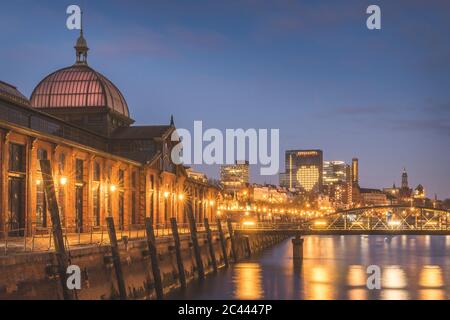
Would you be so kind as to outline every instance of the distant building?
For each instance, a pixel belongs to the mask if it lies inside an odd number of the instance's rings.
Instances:
[[[324,161],[323,166],[323,184],[324,186],[328,185],[332,185],[338,183],[346,183],[347,181],[347,164],[343,161]]]
[[[330,200],[336,208],[343,208],[351,205],[352,201],[352,179],[351,170],[350,166],[343,161],[324,161],[323,172],[323,192],[328,195]]]
[[[412,194],[412,190],[410,187],[409,189],[408,176],[406,169],[404,169],[402,175],[402,180],[401,187],[399,190],[399,194],[398,196],[400,201],[404,202],[408,202],[411,201]]]
[[[237,191],[241,189],[246,187],[249,183],[249,161],[236,161],[236,165],[225,165],[221,166],[220,178],[221,177],[220,181],[225,191]]]
[[[323,182],[323,152],[320,150],[287,150],[285,157],[285,173],[280,174],[280,185],[291,190],[295,189],[305,193],[314,193],[318,194],[322,192]]]
[[[387,197],[387,196],[382,190],[376,189],[360,188],[360,194],[361,204],[364,206],[379,206],[388,205],[389,203]]]
[[[396,187],[395,182],[391,188],[383,188],[383,192],[386,194],[389,201],[392,205],[398,204],[398,198],[400,189]]]
[[[351,197],[350,202],[355,205],[361,202],[360,196],[359,175],[359,162],[358,158],[354,158],[352,159],[351,172],[351,180],[350,178],[351,184]]]
[[[413,199],[425,199],[426,196],[424,187],[420,184],[419,184],[414,191],[413,197],[415,198]]]
[[[282,204],[287,202],[288,198],[288,194],[286,189],[281,188],[271,185],[257,185],[255,184],[250,187],[250,191],[252,198],[251,200],[254,202],[265,202],[277,204],[277,203]]]
[[[355,183],[359,183],[359,162],[358,158],[353,158],[352,161],[352,171],[351,169],[352,177],[352,182]]]
[[[209,182],[207,177],[204,173],[195,171],[191,168],[187,168],[185,169],[188,176],[190,178],[193,180],[198,181],[205,183]]]

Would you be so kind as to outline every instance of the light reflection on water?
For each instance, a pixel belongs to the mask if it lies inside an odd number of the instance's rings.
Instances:
[[[235,288],[234,295],[237,299],[246,300],[255,300],[263,298],[264,292],[262,285],[262,274],[261,265],[257,263],[250,263],[241,263],[235,266],[234,270],[233,281]]]
[[[229,269],[220,271],[217,275],[210,275],[205,282],[191,285],[184,293],[178,291],[168,298],[179,299],[311,299],[317,300],[338,299],[362,300],[367,299],[388,299],[392,300],[411,299],[447,299],[450,295],[450,275],[446,267],[450,262],[450,258],[446,257],[445,252],[450,242],[450,237],[440,236],[403,236],[388,238],[381,236],[307,236],[304,243],[304,259],[301,266],[293,267],[291,240],[288,240],[266,251],[258,257],[236,264]],[[367,275],[366,270],[369,265],[378,265],[382,269],[381,290],[370,290],[366,288]]]

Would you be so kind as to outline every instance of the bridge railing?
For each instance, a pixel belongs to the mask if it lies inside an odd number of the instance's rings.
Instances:
[[[5,255],[29,252],[49,252],[54,251],[54,241],[51,227],[43,227],[33,226],[31,235],[25,236],[27,230],[23,229],[6,230],[0,231],[0,256]],[[108,230],[106,225],[84,227],[83,229],[69,228],[62,228],[63,236],[66,248],[68,250],[84,246],[96,246],[109,245],[110,241],[109,239]],[[118,241],[125,242],[132,240],[142,240],[146,238],[146,232],[144,224],[132,224],[128,225],[116,226],[116,234]],[[154,229],[155,237],[160,238],[169,237],[173,236],[171,224],[168,223],[164,224],[155,224]],[[190,234],[189,223],[178,223],[178,231],[179,235],[185,235]],[[198,234],[206,232],[205,224],[199,222],[196,226]],[[211,230],[215,231],[218,229],[216,224],[210,223]]]

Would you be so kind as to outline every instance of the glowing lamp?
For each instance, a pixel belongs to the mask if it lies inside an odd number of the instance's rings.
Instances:
[[[62,186],[66,185],[68,181],[67,177],[61,177],[60,179],[60,183]]]

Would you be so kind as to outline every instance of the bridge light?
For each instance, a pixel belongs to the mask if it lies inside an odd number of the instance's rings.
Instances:
[[[316,227],[323,227],[327,225],[327,222],[323,220],[317,220],[319,221],[315,221],[314,224]]]
[[[389,226],[400,226],[401,224],[401,222],[397,220],[392,220],[388,222]]]
[[[256,222],[255,224],[255,221],[248,220],[243,222],[243,226],[248,226],[246,227],[251,226],[255,226]]]

